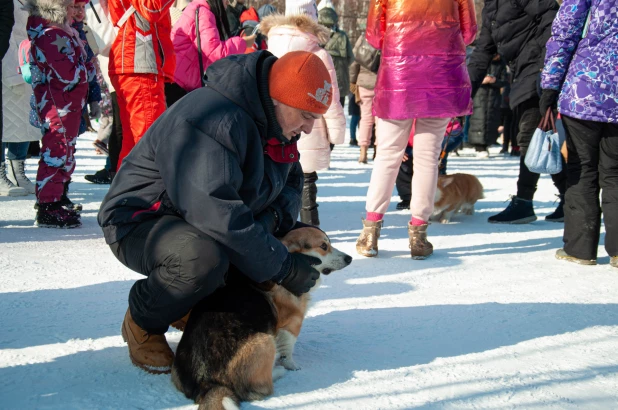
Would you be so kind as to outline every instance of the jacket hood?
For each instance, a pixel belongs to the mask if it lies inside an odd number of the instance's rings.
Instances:
[[[208,67],[206,74],[207,80],[206,85],[218,92],[247,112],[256,123],[264,140],[276,137],[281,143],[288,144],[288,140],[283,137],[281,129],[274,114],[274,106],[268,91],[268,73],[277,58],[267,51],[261,51],[248,54],[236,54],[217,61]]]
[[[266,17],[277,13],[277,9],[273,6],[269,4],[263,6],[258,9],[258,13],[260,20],[265,18]]]
[[[336,12],[333,8],[327,7],[320,10],[318,14],[318,23],[322,25],[332,29],[333,27],[337,26],[338,22],[338,16]]]
[[[64,24],[67,18],[67,6],[74,2],[71,0],[26,0],[23,9],[28,12],[30,16],[39,17],[51,23],[60,25]]]
[[[262,20],[260,27],[260,31],[267,37],[270,30],[276,27],[283,26],[296,28],[303,32],[316,36],[320,44],[324,44],[329,41],[330,31],[325,27],[312,20],[309,16],[302,15],[284,16],[280,14],[276,14],[267,17]]]
[[[240,17],[240,23],[243,23],[247,21],[253,21],[258,22],[259,20],[258,12],[255,10],[256,9],[252,7],[242,13]]]

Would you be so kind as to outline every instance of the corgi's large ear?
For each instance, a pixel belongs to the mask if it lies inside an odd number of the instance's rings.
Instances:
[[[454,181],[454,177],[442,177],[441,179],[440,177],[441,184],[444,188],[445,187],[449,185]]]
[[[301,246],[299,243],[293,242],[294,243],[290,243],[286,244],[287,248],[288,248],[288,252],[293,253],[302,251],[301,250]]]

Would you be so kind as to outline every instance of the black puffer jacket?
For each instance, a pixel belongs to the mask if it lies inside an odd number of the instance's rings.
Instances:
[[[14,23],[14,6],[12,0],[1,0],[0,3],[0,64],[9,48],[9,42],[11,35],[12,30]]]
[[[480,35],[476,42],[476,47],[470,59],[468,68],[473,87],[473,95],[480,85],[495,54],[499,54],[510,67],[513,74],[513,82],[510,97],[510,104],[512,108],[537,95],[537,80],[544,65],[545,51],[545,46],[551,34],[551,27],[559,6],[555,0],[486,0],[482,15],[483,23]]]
[[[288,254],[286,247],[267,231],[264,224],[254,222],[263,213],[277,212],[280,223],[274,230],[283,233],[293,228],[300,211],[303,182],[302,170],[298,162],[286,163],[273,161],[265,152],[267,139],[275,138],[283,144],[272,151],[281,153],[290,146],[276,121],[272,99],[268,96],[268,73],[276,58],[266,50],[244,55],[234,55],[214,63],[207,69],[208,81],[206,87],[195,90],[168,109],[150,128],[123,162],[101,206],[98,218],[108,244],[118,241],[141,221],[163,214],[176,214],[224,246],[233,264],[254,281],[263,282],[276,276]]]
[[[470,118],[470,125],[468,137],[468,141],[470,144],[490,146],[496,142],[499,136],[498,129],[501,123],[501,111],[502,99],[501,88],[505,86],[507,78],[506,68],[501,61],[493,61],[488,74],[496,78],[496,82],[491,84],[481,85],[473,100],[474,110],[473,114]]]

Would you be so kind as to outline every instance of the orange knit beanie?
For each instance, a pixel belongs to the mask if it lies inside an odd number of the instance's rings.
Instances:
[[[293,51],[284,55],[273,64],[269,76],[269,91],[271,98],[289,106],[321,115],[327,112],[332,100],[332,86],[329,73],[321,59],[312,53],[303,51]]]

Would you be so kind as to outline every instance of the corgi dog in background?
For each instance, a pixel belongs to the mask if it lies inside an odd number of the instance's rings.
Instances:
[[[473,175],[458,173],[439,177],[436,190],[434,211],[431,220],[443,223],[449,223],[453,215],[457,212],[461,212],[466,215],[474,215],[474,204],[480,199],[484,198],[483,191],[483,187],[479,180]]]

